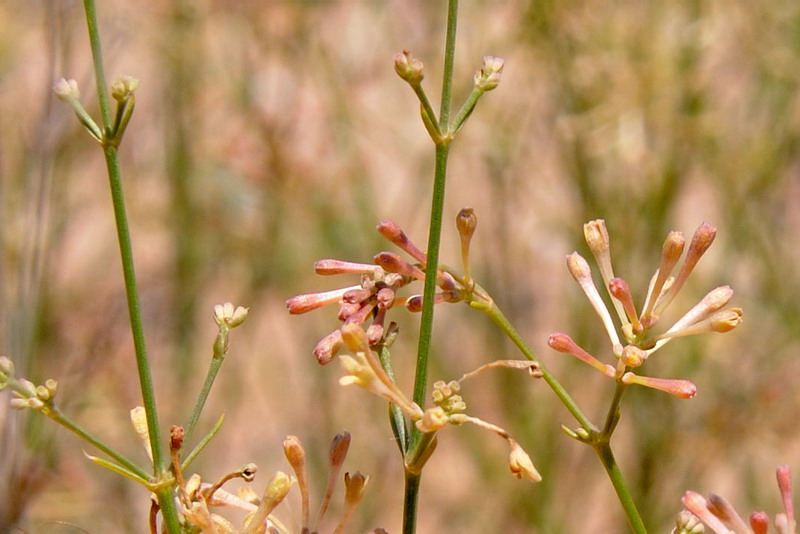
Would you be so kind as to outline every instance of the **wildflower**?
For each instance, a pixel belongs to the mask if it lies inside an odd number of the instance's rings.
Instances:
[[[427,261],[426,255],[413,243],[397,224],[390,221],[383,221],[376,227],[379,233],[409,255],[417,263],[413,263],[394,253],[385,251],[374,255],[372,264],[360,263],[331,259],[318,260],[315,264],[315,270],[319,275],[356,274],[361,276],[360,284],[323,292],[297,295],[285,301],[290,314],[302,314],[329,304],[338,303],[339,308],[338,319],[343,323],[341,328],[351,324],[361,326],[367,334],[370,346],[388,345],[396,331],[394,323],[387,323],[387,314],[390,309],[403,306],[409,311],[419,311],[422,307],[422,298],[419,294],[401,298],[398,294],[403,288],[411,283],[424,280]],[[440,290],[434,297],[434,302],[456,302],[464,299],[466,284],[448,272],[437,271],[437,284]],[[330,362],[344,344],[340,328],[329,333],[318,342],[313,352],[319,363],[324,365]],[[350,365],[354,363],[351,356]]]
[[[625,384],[639,384],[669,393],[681,398],[692,398],[696,392],[696,386],[687,380],[644,377],[633,373],[631,369],[638,368],[657,350],[674,338],[711,332],[727,332],[738,326],[742,319],[742,310],[738,308],[723,309],[733,295],[733,290],[728,286],[722,286],[713,290],[668,329],[660,334],[653,331],[666,307],[670,304],[702,256],[712,243],[717,230],[706,223],[701,224],[695,233],[677,277],[670,276],[682,256],[685,241],[681,232],[670,232],[664,242],[659,268],[651,279],[641,312],[638,312],[627,282],[614,274],[611,260],[609,235],[603,220],[595,220],[584,225],[585,239],[599,267],[600,273],[612,302],[619,328],[615,324],[612,314],[595,286],[588,262],[576,252],[567,256],[567,268],[583,290],[603,324],[611,344],[611,351],[617,360],[616,366],[607,365],[580,347],[567,334],[557,333],[551,335],[548,343],[554,350],[573,354],[605,375]]]
[[[765,512],[754,512],[749,517],[749,521],[744,520],[727,500],[715,494],[711,494],[707,499],[694,491],[687,491],[681,500],[685,508],[682,514],[690,513],[709,527],[717,534],[764,534],[768,533],[769,517]],[[775,470],[785,512],[775,514],[774,525],[779,534],[796,534],[797,525],[794,517],[793,502],[793,494],[790,471],[787,465],[781,465]],[[690,530],[684,527],[673,530],[673,534],[693,534],[702,530]]]
[[[214,305],[214,314],[215,322],[220,326],[225,326],[229,328],[234,328],[242,324],[247,317],[249,309],[241,306],[233,307],[235,306],[229,302],[222,304]]]
[[[477,89],[482,92],[486,92],[496,88],[499,85],[504,66],[504,60],[500,58],[489,56],[483,57],[483,67],[475,73],[474,84]]]

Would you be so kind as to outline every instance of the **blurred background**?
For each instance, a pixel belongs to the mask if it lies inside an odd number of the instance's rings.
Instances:
[[[565,268],[564,256],[576,249],[588,257],[581,224],[604,217],[611,233],[615,268],[640,304],[669,229],[691,234],[704,219],[720,228],[716,242],[670,310],[675,320],[714,286],[731,284],[746,321],[733,333],[674,341],[645,364],[645,375],[692,379],[700,393],[688,402],[642,388],[630,388],[613,445],[650,532],[668,532],[685,489],[724,494],[743,512],[780,509],[773,468],[785,462],[799,472],[800,216],[800,5],[795,0],[513,1],[464,0],[460,13],[454,96],[459,107],[487,53],[506,59],[503,83],[484,97],[451,149],[442,262],[455,266],[460,260],[453,221],[460,207],[475,207],[480,223],[472,248],[475,275],[537,352],[597,422],[604,416],[612,384],[589,367],[545,347],[549,332],[564,331],[602,359],[610,358],[600,323]],[[389,246],[373,230],[379,219],[392,219],[425,248],[434,155],[411,90],[393,73],[392,55],[406,48],[426,64],[425,86],[438,110],[446,5],[445,0],[167,0],[160,2],[103,1],[99,6],[107,76],[138,77],[137,107],[120,152],[150,352],[164,427],[186,422],[211,357],[213,304],[228,301],[250,307],[249,320],[232,334],[231,348],[200,425],[205,430],[224,412],[227,422],[194,468],[210,481],[253,461],[262,471],[252,486],[259,493],[273,471],[288,469],[280,448],[285,435],[297,434],[306,446],[319,503],[329,440],[344,428],[354,437],[346,467],[372,476],[353,533],[381,526],[399,533],[403,474],[382,401],[356,388],[341,388],[339,365],[319,367],[310,351],[337,324],[335,307],[293,318],[284,310],[286,297],[358,283],[355,278],[318,278],[312,262],[325,256],[365,262]],[[77,79],[89,112],[98,117],[91,63],[81,2],[0,2],[0,353],[13,357],[20,374],[37,382],[56,377],[62,409],[138,461],[146,460],[129,424],[128,411],[140,402],[103,153],[50,89],[59,76]],[[466,383],[462,392],[471,413],[504,427],[530,452],[545,481],[534,485],[509,476],[505,443],[473,427],[446,430],[423,478],[419,532],[596,533],[627,532],[626,522],[604,473],[591,451],[566,437],[558,427],[576,425],[545,386],[518,372],[498,370]],[[0,406],[0,532],[144,532],[150,499],[143,489],[86,461],[83,443],[43,419]],[[484,316],[460,304],[437,307],[432,380],[454,378],[493,359],[520,357]],[[400,385],[411,391],[418,319],[398,310],[401,335],[392,352]],[[282,512],[290,524],[300,516],[297,503]]]

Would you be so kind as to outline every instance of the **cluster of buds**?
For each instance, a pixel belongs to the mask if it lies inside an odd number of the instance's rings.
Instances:
[[[364,327],[371,346],[390,345],[397,333],[396,323],[386,323],[387,312],[394,307],[403,306],[409,311],[418,312],[422,309],[423,298],[420,294],[403,297],[397,296],[400,289],[416,281],[424,281],[427,257],[407,236],[398,225],[390,221],[382,221],[377,227],[378,232],[413,258],[418,263],[411,263],[393,252],[381,252],[374,256],[372,265],[331,259],[318,260],[314,265],[316,273],[322,275],[347,274],[359,274],[361,278],[360,284],[329,291],[295,296],[286,301],[290,314],[301,314],[332,303],[339,303],[338,319],[343,325],[358,325]],[[468,274],[466,279],[442,270],[437,270],[437,285],[439,290],[434,297],[434,303],[464,301],[471,291]],[[462,238],[462,255],[465,271],[469,273],[468,253],[470,240],[477,224],[473,210],[466,208],[457,216],[457,227]],[[336,329],[321,340],[312,351],[320,364],[328,364],[344,344],[341,329]]]
[[[477,71],[474,77],[474,82],[475,88],[482,92],[486,92],[494,89],[499,85],[504,66],[504,60],[500,58],[489,56],[483,57],[483,67]]]
[[[248,483],[254,480],[257,470],[256,464],[249,464],[224,476],[214,484],[203,482],[197,473],[185,481],[182,475],[179,454],[184,438],[182,427],[172,427],[170,445],[173,467],[179,487],[178,496],[182,518],[187,525],[202,532],[226,534],[291,534],[294,530],[272,513],[284,501],[293,485],[297,484],[301,494],[301,518],[299,522],[301,533],[316,533],[329,508],[350,445],[350,433],[344,432],[334,437],[329,448],[327,485],[317,513],[312,523],[310,515],[308,482],[306,468],[306,453],[301,441],[295,436],[288,436],[283,443],[284,455],[294,471],[294,477],[279,470],[269,481],[262,495],[258,495],[247,486],[242,487],[234,494],[222,488],[225,483],[235,479],[241,479]],[[369,480],[368,476],[358,473],[344,473],[345,494],[342,514],[333,532],[343,532],[349,523],[355,509],[360,502]],[[229,507],[247,512],[242,527],[238,528],[221,515],[211,512],[210,507]],[[383,529],[376,529],[373,534],[383,534]]]
[[[101,144],[111,146],[118,146],[126,129],[132,115],[135,104],[134,92],[138,85],[139,80],[130,76],[122,75],[111,84],[111,94],[117,105],[114,121],[107,131],[103,131],[91,117],[80,102],[80,92],[77,82],[73,79],[61,78],[54,83],[53,90],[57,97],[70,105],[79,120],[93,137]]]
[[[422,81],[424,76],[423,71],[423,63],[419,59],[412,56],[411,52],[404,50],[403,52],[395,54],[394,59],[394,67],[396,72],[400,77],[411,85],[417,85]]]
[[[742,315],[741,308],[723,309],[733,295],[733,291],[728,285],[715,288],[664,333],[654,334],[653,330],[665,309],[679,292],[700,258],[712,244],[717,230],[704,222],[699,226],[692,239],[682,266],[675,276],[670,275],[683,254],[685,240],[681,232],[669,232],[663,247],[660,266],[651,279],[641,313],[637,313],[628,285],[624,280],[615,276],[611,265],[609,236],[603,220],[595,220],[584,225],[585,239],[594,256],[620,322],[621,337],[617,332],[611,315],[595,285],[587,261],[576,252],[567,257],[567,265],[573,277],[581,286],[604,325],[612,346],[612,351],[617,360],[616,365],[604,364],[575,343],[566,333],[553,333],[547,344],[556,351],[573,354],[605,375],[626,384],[638,384],[664,391],[681,398],[692,398],[696,392],[696,386],[688,380],[655,378],[638,375],[631,370],[640,367],[650,355],[674,338],[710,332],[728,332],[740,324]]]
[[[6,389],[10,389],[14,395],[10,402],[12,407],[18,409],[30,409],[42,411],[52,404],[55,395],[57,390],[57,382],[52,379],[47,379],[44,384],[37,385],[26,379],[22,378],[18,379],[14,377],[15,369],[13,363],[8,357],[0,356],[0,390]]]
[[[417,429],[425,433],[434,433],[448,425],[458,425],[470,423],[490,431],[507,441],[511,450],[509,457],[509,469],[518,478],[525,478],[535,482],[541,479],[529,456],[515,440],[502,428],[465,413],[466,405],[459,393],[462,381],[475,376],[483,370],[499,367],[504,367],[530,370],[533,377],[537,376],[534,363],[528,361],[514,360],[502,360],[493,362],[465,375],[458,381],[437,381],[434,385],[433,398],[434,406],[424,410],[407,398],[385,371],[377,357],[371,349],[366,334],[359,325],[348,325],[342,328],[344,342],[353,355],[341,355],[340,359],[345,375],[340,380],[340,385],[357,385],[399,407],[414,423]]]
[[[703,524],[707,525],[715,534],[767,534],[770,522],[768,514],[762,511],[752,513],[749,517],[749,521],[744,520],[727,500],[717,494],[711,494],[707,499],[694,491],[687,491],[682,499],[685,509],[678,515],[677,525],[671,534],[700,534],[704,532]],[[783,504],[784,512],[775,515],[774,526],[779,534],[796,534],[797,523],[794,517],[793,502],[793,494],[791,476],[788,466],[782,465],[776,469],[777,481]]]

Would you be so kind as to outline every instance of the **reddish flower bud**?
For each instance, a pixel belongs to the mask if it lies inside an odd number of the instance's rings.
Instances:
[[[377,225],[378,232],[385,238],[407,253],[416,260],[423,266],[427,264],[427,258],[409,239],[399,226],[395,223],[391,221],[383,221]]]

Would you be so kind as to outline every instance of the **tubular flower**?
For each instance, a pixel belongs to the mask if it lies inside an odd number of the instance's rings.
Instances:
[[[671,534],[693,534],[702,530],[692,530],[686,526],[693,523],[687,516],[689,512],[697,519],[709,527],[717,534],[768,534],[769,516],[764,511],[753,512],[746,521],[741,517],[727,500],[715,494],[711,494],[707,499],[694,491],[687,491],[683,497],[682,502],[685,508],[679,517],[678,526]],[[782,465],[776,469],[777,480],[783,503],[784,512],[775,514],[774,525],[779,534],[797,534],[797,525],[794,517],[792,484],[790,472],[788,466]]]
[[[584,225],[584,237],[599,267],[600,273],[613,307],[607,307],[593,280],[589,264],[575,251],[567,257],[567,267],[586,295],[607,332],[616,361],[615,366],[605,364],[580,347],[564,333],[551,334],[548,344],[555,350],[572,354],[604,374],[624,384],[638,384],[666,392],[681,398],[691,398],[696,392],[696,387],[689,381],[646,377],[635,374],[630,370],[640,367],[650,355],[674,338],[711,332],[723,333],[735,328],[742,322],[742,310],[738,308],[724,308],[733,295],[733,290],[728,286],[721,286],[711,291],[667,330],[660,333],[652,332],[662,314],[680,290],[702,256],[712,243],[716,235],[716,229],[705,222],[699,226],[690,243],[683,263],[674,277],[670,273],[679,264],[686,240],[680,232],[670,232],[664,243],[659,267],[651,279],[643,304],[639,313],[628,284],[622,278],[615,276],[611,260],[609,235],[604,220],[598,219]]]
[[[370,345],[388,344],[395,329],[386,324],[387,311],[395,307],[404,306],[410,311],[420,311],[422,307],[422,296],[397,297],[400,290],[411,283],[424,280],[427,261],[426,255],[411,241],[398,225],[390,221],[382,221],[377,227],[378,233],[408,254],[416,263],[411,262],[392,252],[381,252],[375,255],[372,264],[358,263],[332,259],[319,260],[315,264],[315,272],[320,275],[355,274],[362,276],[359,284],[323,292],[297,295],[285,301],[290,314],[302,314],[332,303],[338,303],[339,309],[338,318],[342,325],[355,324],[364,328],[369,338]],[[434,297],[435,302],[456,302],[464,300],[465,284],[449,273],[437,271],[437,284],[440,290]],[[327,335],[318,343],[313,352],[319,363],[323,365],[329,363],[343,345],[341,333],[338,328]]]

